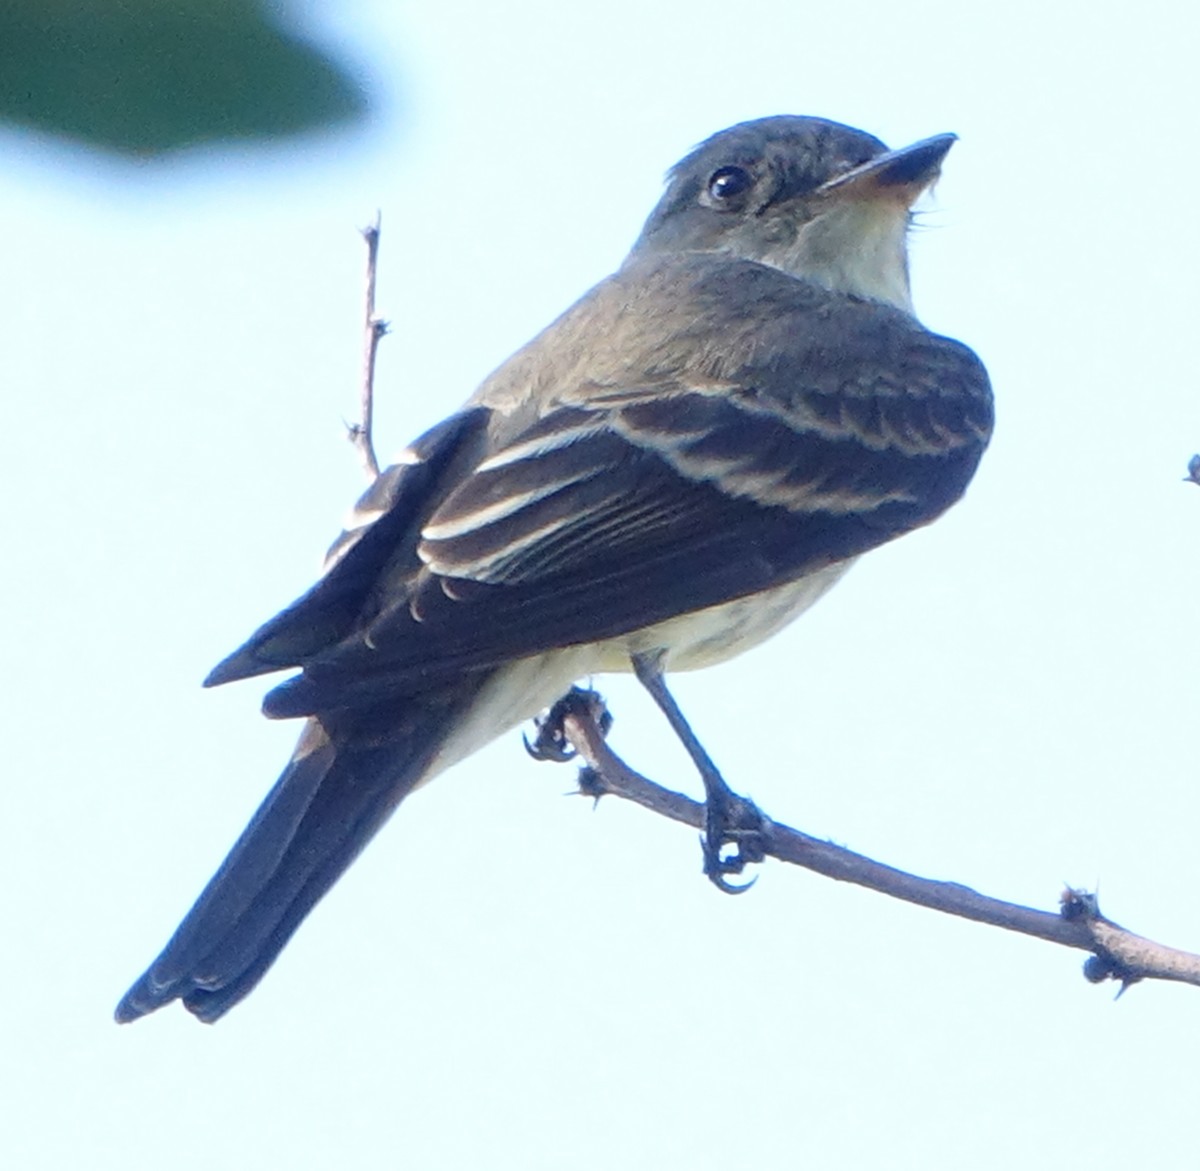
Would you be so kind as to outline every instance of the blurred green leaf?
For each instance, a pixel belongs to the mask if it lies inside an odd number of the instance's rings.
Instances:
[[[368,108],[363,92],[340,64],[287,30],[279,6],[262,0],[0,0],[0,118],[93,146],[135,155],[152,155],[201,143],[272,138],[361,118]]]

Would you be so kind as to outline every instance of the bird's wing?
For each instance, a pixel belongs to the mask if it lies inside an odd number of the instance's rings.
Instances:
[[[620,355],[618,377],[569,379],[552,395],[542,416],[489,451],[456,481],[422,524],[414,555],[389,561],[348,633],[334,645],[303,661],[304,672],[271,692],[265,710],[275,716],[310,714],[373,700],[390,689],[404,695],[432,681],[555,647],[597,641],[777,585],[857,554],[932,520],[962,494],[991,431],[990,391],[982,366],[967,347],[929,333],[901,312],[820,293],[762,266],[708,259],[706,275],[728,279],[730,268],[750,268],[772,295],[769,318],[748,321],[741,332],[710,311],[722,280],[677,288],[672,310],[682,318],[672,337],[710,327],[700,355],[675,363],[636,353],[638,319],[626,296],[609,332]],[[603,349],[591,367],[604,372]]]
[[[324,574],[308,592],[257,630],[249,640],[214,667],[204,682],[209,687],[301,665],[353,634],[372,595],[382,582],[413,573],[420,564],[415,551],[422,527],[441,498],[477,463],[484,448],[488,410],[476,407],[454,415],[422,436],[385,469],[358,501],[342,533],[327,552]]]

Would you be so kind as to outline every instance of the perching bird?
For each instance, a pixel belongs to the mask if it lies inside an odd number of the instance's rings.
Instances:
[[[300,923],[409,792],[553,702],[582,676],[632,668],[662,696],[662,672],[714,664],[769,637],[814,602],[866,551],[936,518],[960,497],[977,466],[992,427],[991,391],[983,365],[967,347],[927,331],[913,315],[905,250],[913,203],[937,175],[954,136],[943,135],[894,152],[863,131],[812,117],[775,117],[740,124],[711,137],[671,169],[666,190],[625,262],[488,378],[460,411],[419,439],[365,494],[317,584],[213,670],[208,686],[284,669],[299,669],[266,696],[269,717],[307,717],[294,757],[165,949],[119,1003],[116,1019],[129,1022],[178,998],[200,1019],[213,1022],[252,990]],[[719,868],[720,828],[710,826],[707,861]]]

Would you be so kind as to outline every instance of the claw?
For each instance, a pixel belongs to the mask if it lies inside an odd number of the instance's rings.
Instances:
[[[523,734],[522,738],[527,751],[534,760],[565,763],[575,758],[576,752],[569,742],[564,730],[564,722],[567,716],[582,709],[594,719],[602,735],[606,737],[614,721],[597,692],[573,687],[548,710],[545,715],[535,721],[536,735],[532,742]]]
[[[727,790],[710,792],[706,807],[705,832],[701,839],[705,874],[723,893],[740,894],[754,885],[756,878],[744,883],[731,883],[726,876],[741,874],[747,865],[762,862],[766,856],[763,846],[764,818],[753,802]],[[733,846],[732,852],[726,856],[721,853],[725,846]]]
[[[708,877],[715,886],[724,893],[734,895],[744,893],[757,883],[759,876],[754,876],[744,883],[740,884],[732,883],[725,879],[722,875],[709,873]]]
[[[522,739],[526,752],[535,760],[544,762],[563,763],[569,762],[576,754],[565,738],[560,727],[554,728],[548,727],[546,722],[537,722],[538,732],[533,742],[522,732]]]
[[[714,852],[707,837],[703,835],[699,837],[704,861],[704,873],[717,888],[727,894],[742,894],[757,882],[757,875],[745,883],[731,883],[725,876],[729,874],[740,874],[747,861],[740,852],[729,857],[722,857],[718,849]]]

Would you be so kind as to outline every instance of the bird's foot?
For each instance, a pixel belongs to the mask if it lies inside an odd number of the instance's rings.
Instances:
[[[761,862],[766,858],[765,844],[767,820],[754,803],[724,786],[720,789],[710,788],[705,807],[705,832],[701,839],[705,875],[724,893],[741,894],[755,884],[757,877],[745,883],[731,883],[727,876],[741,874],[747,865]]]
[[[536,735],[532,741],[523,736],[524,746],[532,759],[557,763],[567,763],[577,755],[565,732],[565,720],[573,714],[589,718],[599,729],[602,735],[606,737],[614,721],[599,693],[590,689],[573,687],[550,708],[545,715],[535,720]]]

